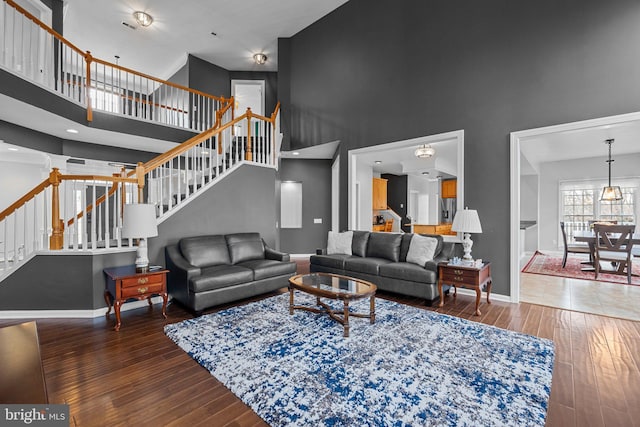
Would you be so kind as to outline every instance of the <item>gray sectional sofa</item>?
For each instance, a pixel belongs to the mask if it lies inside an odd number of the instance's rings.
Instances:
[[[288,286],[288,278],[296,274],[296,264],[290,261],[289,255],[275,250],[266,245],[259,233],[239,233],[224,235],[211,235],[183,238],[176,244],[165,247],[166,266],[169,271],[167,281],[168,293],[176,300],[198,315],[206,308],[265,293]]]
[[[438,239],[433,259],[423,265],[407,262],[407,255],[413,234],[402,234],[360,231],[353,231],[351,250],[352,254],[326,254],[323,249],[323,254],[311,255],[310,260],[310,271],[333,273],[354,277],[369,281],[377,285],[378,289],[415,297],[424,298],[430,306],[439,296],[437,288],[437,264],[453,257],[461,255],[462,249],[459,243],[443,241],[443,237],[439,235],[423,235]]]

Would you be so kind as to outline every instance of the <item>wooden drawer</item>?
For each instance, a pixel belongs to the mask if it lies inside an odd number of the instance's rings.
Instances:
[[[121,290],[121,297],[124,298],[136,297],[153,293],[162,293],[164,290],[164,283],[160,282],[161,283],[145,284],[138,285],[135,287],[123,287]]]
[[[124,291],[124,288],[137,287],[151,286],[163,282],[164,278],[164,274],[156,274],[152,275],[147,275],[143,277],[136,277],[132,278],[122,279],[122,287]]]
[[[463,283],[468,283],[472,284],[477,282],[478,277],[478,273],[477,271],[462,269],[448,268],[443,270],[442,274],[442,278],[444,282]]]

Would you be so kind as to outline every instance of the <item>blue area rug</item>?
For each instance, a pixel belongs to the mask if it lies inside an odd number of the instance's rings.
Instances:
[[[288,315],[288,295],[279,295],[267,299],[166,326],[165,333],[268,423],[273,426],[418,426],[426,425],[451,426],[544,426],[550,390],[555,349],[551,341],[517,333],[376,298],[376,324],[370,325],[368,319],[351,318],[350,338],[343,338],[342,326],[324,315],[297,310],[293,316]],[[368,313],[368,298],[351,305],[354,310]],[[296,293],[296,303],[314,304],[315,300],[301,293]]]

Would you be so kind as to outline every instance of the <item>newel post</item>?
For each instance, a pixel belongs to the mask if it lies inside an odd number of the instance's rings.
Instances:
[[[252,113],[250,108],[247,108],[247,142],[247,147],[245,155],[245,160],[250,161],[254,160],[253,159],[252,153],[251,134],[251,121]]]
[[[91,51],[87,51],[85,55],[86,69],[86,86],[85,91],[86,97],[87,121],[92,122],[92,113],[91,90],[91,70],[92,56],[90,52]]]
[[[136,167],[136,174],[138,190],[138,203],[143,203],[143,191],[145,184],[145,173],[143,165],[143,163],[139,161]]]
[[[49,176],[49,180],[52,186],[52,231],[49,244],[50,249],[55,250],[63,249],[64,238],[63,234],[64,226],[64,221],[60,217],[60,205],[59,186],[61,181],[60,177],[61,175],[58,168],[53,168]]]

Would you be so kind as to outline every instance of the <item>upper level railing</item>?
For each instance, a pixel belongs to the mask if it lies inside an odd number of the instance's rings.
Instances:
[[[40,85],[86,108],[88,121],[92,120],[93,109],[133,118],[202,132],[212,127],[217,119],[216,113],[230,104],[233,117],[233,100],[214,96],[174,83],[153,77],[92,56],[90,51],[83,51],[11,0],[3,0],[0,9],[0,43],[1,49],[0,66],[30,81]]]
[[[139,163],[134,171],[111,176],[77,175],[62,174],[56,167],[45,180],[24,196],[0,213],[0,278],[30,258],[36,252],[46,250],[92,251],[132,245],[121,238],[122,216],[124,204],[141,202],[155,204],[159,221],[163,220],[231,170],[245,163],[276,167],[280,148],[279,103],[271,117],[253,114],[249,108],[245,114],[231,120],[223,118],[229,111],[220,111],[214,127],[190,139],[171,150],[145,163]],[[228,203],[233,201],[225,200],[220,203]]]

